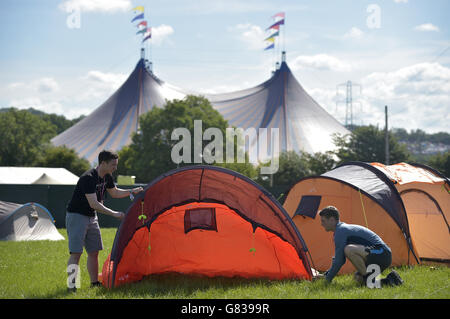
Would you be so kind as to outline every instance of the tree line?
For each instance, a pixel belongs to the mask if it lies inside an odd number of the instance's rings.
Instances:
[[[206,98],[199,96],[188,96],[182,100],[167,101],[165,108],[154,108],[140,117],[138,132],[133,133],[131,144],[122,148],[119,152],[120,159],[117,174],[124,175],[135,175],[137,183],[147,183],[162,174],[172,169],[193,163],[174,163],[171,157],[171,150],[177,142],[171,135],[175,128],[185,127],[194,136],[194,120],[202,120],[203,132],[209,128],[218,128],[225,137],[228,123]],[[68,120],[63,116],[31,110],[21,110],[11,108],[0,111],[0,166],[26,166],[63,167],[79,176],[91,166],[86,160],[79,158],[75,151],[64,147],[56,147],[50,144],[51,138],[78,122],[83,117],[73,120]],[[385,162],[385,131],[374,126],[361,126],[353,128],[352,134],[348,136],[334,135],[336,150],[332,152],[310,154],[303,152],[282,152],[279,157],[279,170],[271,176],[261,174],[262,164],[256,166],[250,163],[246,154],[244,163],[211,163],[215,165],[225,167],[236,171],[254,180],[269,190],[277,197],[281,197],[295,183],[303,177],[321,174],[346,161]],[[389,130],[390,163],[409,162],[420,162],[441,171],[445,176],[450,176],[450,152],[429,157],[425,160],[417,161],[409,151],[404,143],[399,143],[399,130]],[[202,150],[211,141],[202,141]],[[432,135],[446,138],[447,133]],[[241,142],[237,137],[235,141],[236,148]]]

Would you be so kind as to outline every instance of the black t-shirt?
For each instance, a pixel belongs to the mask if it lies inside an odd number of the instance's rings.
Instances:
[[[106,174],[103,178],[100,178],[96,169],[92,168],[84,173],[82,175],[78,181],[73,194],[72,198],[69,203],[67,207],[67,212],[73,212],[92,217],[96,216],[95,215],[94,209],[91,208],[85,194],[89,194],[96,193],[98,202],[103,202],[106,190],[107,189],[116,187],[114,183],[113,178],[110,174]]]

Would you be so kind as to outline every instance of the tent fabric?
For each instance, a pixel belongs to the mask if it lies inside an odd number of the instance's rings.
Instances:
[[[282,62],[280,67],[269,80],[253,88],[229,93],[205,95],[215,107],[231,125],[245,130],[249,128],[279,128],[279,143],[281,151],[304,151],[309,153],[324,152],[336,149],[331,136],[336,133],[344,135],[351,133],[317,103],[303,88],[292,73],[286,62]],[[266,149],[271,150],[270,141]],[[249,144],[256,143],[252,139]]]
[[[66,145],[67,147],[75,149],[79,156],[85,158],[91,163],[96,162],[98,154],[102,149],[120,150],[122,147],[131,143],[131,135],[138,129],[138,120],[139,116],[149,111],[155,106],[160,107],[164,106],[166,99],[182,98],[186,95],[180,90],[162,81],[146,68],[145,62],[142,58],[137,64],[134,70],[120,88],[100,106],[85,118],[57,136],[50,141],[56,146]]]
[[[33,182],[32,183],[32,184],[36,184],[55,185],[65,184],[65,183],[50,176],[45,173],[43,173],[38,179]]]
[[[54,241],[59,240],[64,240],[64,238],[58,231],[54,225],[53,218],[49,211],[43,206],[37,203],[20,204],[2,201],[0,201],[0,240],[7,241],[19,241],[42,240],[50,240]]]
[[[64,168],[33,167],[17,167],[5,166],[0,168],[0,184],[32,184],[41,178],[43,178],[44,173],[48,181],[52,180],[51,184],[56,184],[75,185],[78,181],[79,177],[71,172]]]
[[[396,266],[408,264],[415,264],[419,262],[416,246],[410,236],[410,227],[404,204],[399,193],[387,176],[370,164],[358,162],[349,162],[319,176],[313,176],[302,179],[292,187],[287,196],[283,206],[293,220],[303,237],[311,255],[314,268],[321,271],[329,269],[334,251],[333,234],[325,232],[320,222],[317,212],[329,205],[337,207],[340,212],[340,220],[346,223],[362,225],[372,230],[380,236],[392,250],[393,257],[392,264]],[[347,261],[340,271],[340,274],[354,272],[354,267]],[[315,201],[307,200],[306,199],[315,197]],[[312,214],[311,210],[316,210],[316,214]],[[321,201],[317,204],[319,196]]]
[[[427,260],[450,261],[450,229],[449,225],[450,217],[450,184],[447,178],[435,170],[424,165],[401,163],[387,166],[379,163],[371,163],[371,165],[377,168],[388,176],[394,184],[398,191],[405,206],[410,229],[411,236],[420,258]]]
[[[312,273],[306,246],[299,232],[283,208],[270,194],[248,178],[231,170],[212,166],[199,165],[177,169],[162,175],[146,186],[144,191],[135,198],[118,230],[110,256],[103,266],[102,276],[104,285],[110,287],[119,285],[125,282],[140,280],[144,276],[157,273],[176,272],[188,274],[200,274],[208,276],[228,276],[311,279]],[[186,218],[186,211],[192,211],[191,215]],[[193,224],[200,227],[189,228]]]
[[[321,175],[323,176],[332,177],[350,184],[365,192],[371,196],[384,208],[400,227],[407,237],[410,237],[407,217],[403,203],[396,189],[390,181],[385,175],[381,173],[369,164],[361,162],[349,162],[343,164],[328,172]]]
[[[279,151],[305,151],[310,153],[330,151],[336,149],[331,136],[336,133],[349,135],[349,131],[321,107],[303,88],[295,78],[286,63],[282,62],[280,67],[269,80],[253,88],[224,94],[202,94],[211,101],[212,106],[228,121],[229,125],[244,129],[255,128],[258,135],[260,128],[267,128],[269,137],[271,128],[279,128]],[[95,163],[97,154],[103,149],[119,150],[124,146],[130,144],[132,133],[137,131],[139,116],[149,111],[154,107],[164,107],[166,100],[181,99],[188,94],[199,94],[177,88],[157,78],[146,66],[145,60],[141,59],[123,85],[106,101],[81,121],[52,139],[51,142],[56,146],[64,145],[75,150],[80,157],[86,158],[89,162]],[[251,157],[259,156],[255,147],[256,139],[252,138],[247,146]],[[272,152],[271,143],[266,141],[259,147],[266,147],[267,152]]]

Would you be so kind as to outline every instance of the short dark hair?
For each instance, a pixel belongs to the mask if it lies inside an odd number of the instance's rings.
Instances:
[[[324,208],[319,212],[319,215],[327,218],[334,217],[339,222],[340,214],[337,208],[333,206],[328,206]]]
[[[119,158],[118,154],[112,151],[107,150],[103,150],[99,153],[98,158],[98,164],[100,164],[104,161],[108,163],[110,160],[117,159]]]

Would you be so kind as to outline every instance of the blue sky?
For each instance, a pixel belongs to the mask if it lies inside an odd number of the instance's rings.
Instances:
[[[430,133],[441,131],[450,132],[450,39],[449,21],[450,1],[441,0],[427,1],[419,0],[324,1],[212,0],[183,1],[87,0],[32,1],[28,0],[2,0],[0,4],[0,39],[2,46],[0,53],[0,107],[33,107],[48,112],[62,114],[69,118],[90,113],[104,101],[122,84],[139,59],[140,37],[135,35],[136,27],[130,22],[134,15],[131,9],[138,5],[144,5],[146,18],[153,29],[153,39],[146,44],[147,56],[153,61],[155,74],[170,84],[196,92],[225,92],[251,87],[269,79],[280,49],[264,51],[267,27],[273,22],[272,15],[281,11],[286,12],[286,24],[282,27],[279,47],[285,47],[289,66],[300,83],[316,101],[339,120],[344,121],[345,104],[336,102],[345,98],[343,89],[338,90],[336,86],[349,80],[362,86],[361,95],[357,85],[354,89],[354,123],[384,126],[384,104],[390,108],[390,126],[424,130]],[[68,9],[72,4],[79,8],[79,28],[69,28],[67,21],[74,13]]]

